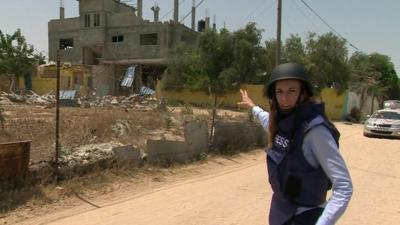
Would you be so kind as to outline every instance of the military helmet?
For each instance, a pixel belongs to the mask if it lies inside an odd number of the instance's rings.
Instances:
[[[313,89],[311,84],[308,78],[308,76],[303,65],[296,63],[286,63],[276,66],[273,70],[271,76],[266,88],[266,93],[268,98],[272,99],[275,95],[275,84],[277,81],[284,80],[293,79],[302,81],[306,90],[310,96],[313,96]]]

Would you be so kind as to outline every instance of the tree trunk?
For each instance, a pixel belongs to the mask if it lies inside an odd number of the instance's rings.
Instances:
[[[209,151],[212,150],[213,144],[214,128],[215,124],[215,120],[217,104],[217,93],[215,93],[214,105],[213,110],[212,117],[212,121],[210,134],[209,143]]]
[[[14,76],[16,75],[11,75],[10,77],[10,81],[9,92],[12,93],[14,92],[14,84],[15,80]]]
[[[365,97],[367,90],[368,87],[362,87],[361,90],[360,103],[360,107],[359,109],[361,112],[363,108],[365,103]]]
[[[374,98],[374,93],[372,93],[372,101],[371,106],[370,115],[372,115],[374,111],[374,100],[375,96]]]

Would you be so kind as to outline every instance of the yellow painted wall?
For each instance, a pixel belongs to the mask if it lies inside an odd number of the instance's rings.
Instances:
[[[83,68],[79,67],[62,67],[60,73],[61,78],[60,85],[60,90],[76,90],[82,95],[86,95],[89,91],[87,79],[90,75],[89,71]],[[38,72],[36,76],[32,77],[32,91],[40,95],[46,94],[50,92],[55,92],[56,88],[56,78],[54,77],[49,78],[44,76],[45,71],[56,73],[56,66],[47,66],[45,67],[38,68]],[[78,86],[74,85],[74,71],[83,72],[83,80],[82,84]],[[20,80],[20,87],[24,87],[24,80],[22,77]]]
[[[214,95],[208,95],[207,93],[199,91],[192,92],[192,91],[185,89],[181,91],[168,91],[162,90],[160,82],[159,84],[158,82],[156,90],[156,94],[158,98],[164,98],[168,100],[176,101],[198,105],[213,105],[214,101]],[[259,105],[264,108],[268,108],[268,103],[266,99],[262,96],[263,90],[263,85],[243,85],[241,89],[247,89],[249,96],[251,96],[255,103]],[[235,92],[233,93],[228,93],[223,96],[218,97],[218,105],[225,107],[233,107],[231,108],[237,107],[236,103],[240,101],[241,97],[239,92]]]
[[[46,94],[52,91],[54,93],[55,93],[56,87],[56,79],[50,78],[45,78],[36,77],[32,78],[32,91],[40,95]]]
[[[325,110],[328,117],[329,118],[333,120],[338,120],[342,119],[343,108],[345,107],[346,102],[346,93],[338,94],[337,90],[330,88],[324,88],[320,94],[321,101],[322,100],[325,104]]]
[[[179,92],[175,91],[168,91],[162,90],[160,82],[157,86],[157,98],[164,98],[168,100],[178,101],[198,105],[212,105],[214,101],[214,97],[206,94],[203,92],[192,92],[188,90],[183,90]],[[345,104],[345,94],[338,95],[336,90],[327,88],[321,92],[320,97],[325,103],[325,108],[328,118],[335,120],[340,120],[342,117],[342,111]],[[247,90],[248,94],[256,104],[265,109],[269,109],[269,105],[267,100],[263,93],[264,85],[242,85],[241,88]],[[236,103],[240,101],[241,97],[239,91],[234,93],[229,93],[219,98],[218,105],[225,107],[230,107],[235,108],[237,107]]]

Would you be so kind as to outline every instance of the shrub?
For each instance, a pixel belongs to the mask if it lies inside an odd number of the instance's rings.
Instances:
[[[353,107],[350,112],[351,117],[355,120],[355,121],[360,122],[362,114],[361,110],[359,108],[355,107]]]

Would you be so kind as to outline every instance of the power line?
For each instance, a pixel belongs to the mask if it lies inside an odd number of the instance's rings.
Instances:
[[[272,8],[273,10],[273,7],[270,7],[275,3],[277,2],[275,1],[271,1],[270,4],[269,4],[265,6],[264,7],[261,11],[261,12],[257,14],[254,18],[255,21],[259,16],[269,12]]]
[[[268,2],[264,0],[260,0],[263,2],[260,2],[258,6],[249,14],[246,16],[245,20],[249,19],[250,17],[251,16],[255,14],[259,9],[260,11],[260,7],[261,8]]]
[[[180,21],[180,23],[184,22],[184,21],[191,13],[191,11],[185,15]],[[196,9],[206,0],[200,0],[202,1],[198,3],[195,7]]]
[[[320,32],[319,28],[317,26],[310,18],[300,7],[297,3],[297,0],[292,0],[292,3],[293,1],[296,8],[304,18],[310,22],[314,27],[314,28]]]
[[[303,0],[299,0],[314,14],[326,25],[337,35],[346,41],[349,45],[357,50],[359,50],[358,48],[345,38],[337,31],[322,18],[314,9]]]
[[[174,9],[173,7],[171,10],[170,10],[159,19],[161,20],[163,19],[170,14]],[[179,3],[179,5],[183,4],[186,0],[181,0]]]

